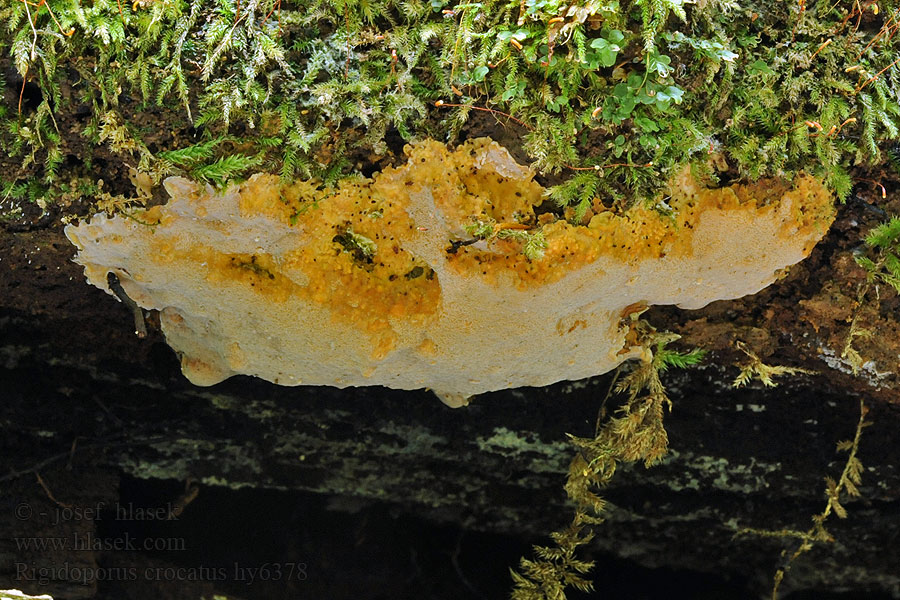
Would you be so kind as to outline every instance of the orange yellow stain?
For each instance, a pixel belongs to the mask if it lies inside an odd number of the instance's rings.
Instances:
[[[490,284],[511,283],[520,288],[550,284],[604,256],[628,262],[692,253],[692,230],[704,211],[715,209],[757,214],[772,209],[783,197],[792,199],[793,221],[786,221],[783,230],[804,233],[830,218],[833,198],[821,182],[804,174],[791,183],[775,180],[708,190],[693,179],[687,168],[672,180],[666,213],[641,204],[620,215],[605,211],[593,216],[587,225],[576,225],[560,220],[540,226],[533,209],[542,202],[546,192],[527,172],[503,174],[489,162],[477,161],[490,143],[477,139],[452,150],[433,140],[408,148],[409,163],[365,179],[344,180],[337,188],[325,189],[310,181],[283,183],[275,176],[256,176],[239,187],[241,217],[266,216],[301,233],[297,246],[276,258],[266,252],[235,254],[158,235],[151,246],[157,262],[189,261],[201,266],[210,284],[237,283],[281,303],[293,295],[329,307],[334,320],[355,325],[370,335],[373,359],[385,358],[396,346],[397,336],[391,321],[401,320],[423,325],[439,311],[442,297],[439,281],[430,266],[404,248],[418,229],[408,213],[412,193],[427,188],[449,229],[460,233],[468,222],[491,219],[499,223],[522,224],[542,232],[548,245],[542,259],[530,260],[523,255],[521,241],[493,240],[488,250],[467,244],[446,255],[447,264],[458,275],[479,277]],[[369,257],[350,251],[339,239],[351,234],[369,239],[376,249]],[[180,217],[159,206],[144,211],[142,218],[164,224]],[[434,354],[434,343],[426,338],[418,347],[419,353]],[[459,239],[446,239],[447,249]],[[241,362],[237,351],[232,360]]]

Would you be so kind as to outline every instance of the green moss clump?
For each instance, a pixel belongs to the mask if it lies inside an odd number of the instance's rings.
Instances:
[[[885,143],[900,137],[900,73],[896,3],[777,3],[710,0],[689,4],[681,0],[513,0],[402,2],[398,0],[135,0],[49,0],[36,4],[13,0],[0,10],[0,50],[11,60],[21,79],[7,83],[0,135],[3,150],[19,162],[19,171],[3,182],[4,195],[34,196],[15,186],[40,178],[51,197],[69,177],[66,155],[90,159],[91,147],[101,143],[156,181],[173,172],[197,175],[217,184],[255,169],[332,182],[354,171],[360,158],[388,154],[387,138],[410,140],[425,137],[453,140],[476,111],[493,116],[512,131],[539,172],[563,177],[552,197],[561,205],[576,204],[575,218],[584,214],[596,196],[625,203],[654,196],[673,169],[687,162],[712,160],[709,175],[750,178],[814,171],[844,198],[852,188],[851,165],[881,163]]]

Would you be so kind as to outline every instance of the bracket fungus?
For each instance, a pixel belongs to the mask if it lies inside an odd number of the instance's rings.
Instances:
[[[802,174],[790,183],[773,180],[709,190],[683,171],[669,185],[671,212],[639,205],[622,214],[599,212],[585,226],[534,216],[545,195],[531,170],[516,163],[503,147],[481,138],[452,150],[433,140],[407,146],[408,164],[323,191],[307,181],[284,184],[275,176],[260,174],[220,192],[176,176],[165,181],[170,202],[125,216],[95,215],[89,222],[65,228],[89,282],[109,292],[108,273],[114,273],[128,297],[144,308],[158,310],[165,338],[181,357],[183,373],[197,385],[211,385],[237,374],[249,374],[283,385],[384,386],[401,389],[430,388],[449,405],[462,405],[473,394],[512,387],[538,386],[605,373],[642,350],[629,344],[627,315],[638,307],[667,303],[690,309],[757,292],[774,281],[784,269],[806,257],[835,217],[832,196],[816,178]],[[475,242],[465,226],[478,222],[509,224],[542,232],[543,255],[525,256],[522,237],[494,236]]]

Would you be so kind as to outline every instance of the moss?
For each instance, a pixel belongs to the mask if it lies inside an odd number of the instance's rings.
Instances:
[[[881,164],[887,144],[899,137],[900,109],[895,3],[747,3],[628,0],[571,4],[557,0],[517,0],[402,2],[392,0],[236,1],[162,0],[151,2],[49,0],[36,6],[16,0],[0,11],[7,33],[0,42],[20,76],[7,84],[0,136],[4,150],[20,160],[19,170],[2,181],[4,196],[23,203],[37,196],[23,182],[41,180],[40,197],[58,198],[70,176],[86,172],[64,157],[74,151],[88,158],[91,144],[99,144],[155,181],[168,174],[189,174],[219,185],[254,169],[332,182],[374,157],[391,157],[386,139],[456,138],[473,114],[490,114],[511,130],[540,174],[563,178],[551,194],[562,205],[576,205],[576,222],[597,196],[607,203],[653,197],[680,164],[710,159],[710,176],[753,179],[808,171],[823,177],[843,198],[853,185],[847,170],[856,163]]]

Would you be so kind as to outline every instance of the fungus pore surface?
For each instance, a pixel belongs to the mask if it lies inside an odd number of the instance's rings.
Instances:
[[[544,195],[531,170],[516,163],[503,147],[481,138],[451,150],[439,142],[426,141],[407,147],[408,164],[322,191],[309,182],[282,183],[276,176],[259,174],[222,192],[178,177],[165,180],[170,202],[124,216],[95,215],[89,222],[65,228],[89,282],[109,292],[107,273],[114,272],[126,294],[142,307],[159,311],[163,333],[181,358],[183,373],[197,385],[211,385],[235,374],[249,374],[283,385],[384,386],[401,389],[432,388],[447,404],[458,405],[474,394],[511,387],[537,386],[604,373],[641,351],[627,342],[629,312],[653,304],[673,304],[690,309],[756,292],[773,282],[785,268],[805,258],[834,220],[833,197],[817,179],[803,174],[790,183],[772,180],[711,190],[698,183],[685,168],[669,185],[671,210],[638,206],[622,214],[599,212],[585,226],[534,214]],[[475,243],[464,227],[480,221],[542,232],[547,245],[541,258],[524,256],[521,239],[495,237]]]

